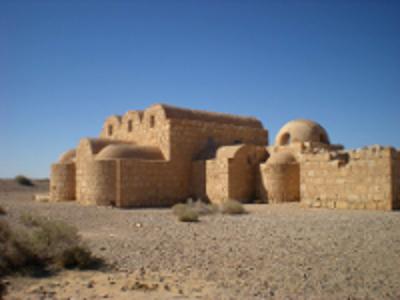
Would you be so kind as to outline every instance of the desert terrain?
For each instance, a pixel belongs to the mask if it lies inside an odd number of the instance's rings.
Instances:
[[[225,215],[219,214],[204,216],[196,223],[180,223],[170,209],[118,209],[110,207],[85,207],[72,203],[50,203],[33,200],[33,194],[48,192],[48,182],[36,181],[33,187],[22,186],[11,180],[0,180],[0,205],[8,212],[4,217],[14,226],[19,226],[21,215],[29,213],[52,219],[64,220],[76,226],[82,237],[89,245],[94,254],[105,259],[110,266],[101,270],[81,271],[61,271],[49,277],[37,278],[18,276],[3,278],[8,285],[8,293],[3,299],[400,299],[400,212],[364,211],[349,211],[301,208],[298,203],[282,204],[245,204],[248,213],[241,215]]]

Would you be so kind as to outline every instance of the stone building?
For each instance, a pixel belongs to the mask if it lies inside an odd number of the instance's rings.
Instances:
[[[278,134],[274,146],[268,146],[268,132],[256,118],[184,109],[158,103],[142,111],[129,111],[123,116],[113,115],[106,119],[99,138],[83,138],[75,149],[69,150],[62,154],[57,163],[51,166],[50,194],[52,202],[73,200],[84,205],[114,205],[118,207],[145,207],[170,206],[189,198],[200,199],[214,203],[221,203],[229,199],[236,199],[246,203],[257,200],[268,203],[300,201],[303,206],[354,209],[372,209],[391,210],[400,207],[400,152],[391,147],[376,146],[358,150],[345,151],[341,145],[331,145],[327,132],[317,123],[306,120],[295,120],[285,125]]]

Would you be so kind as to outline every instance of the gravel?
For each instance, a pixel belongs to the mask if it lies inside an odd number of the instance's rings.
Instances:
[[[170,209],[134,209],[128,210],[109,207],[86,207],[71,203],[45,203],[31,200],[32,194],[42,192],[48,188],[46,184],[26,190],[14,189],[0,182],[0,203],[8,212],[5,217],[17,227],[21,215],[27,213],[35,214],[51,219],[61,219],[77,226],[82,236],[89,244],[94,253],[112,263],[121,271],[130,272],[141,270],[174,276],[182,285],[203,281],[212,286],[211,298],[224,296],[228,299],[307,298],[344,298],[400,299],[400,212],[348,211],[302,208],[296,203],[275,205],[253,204],[245,205],[246,214],[233,216],[218,214],[201,217],[198,223],[180,223]]]

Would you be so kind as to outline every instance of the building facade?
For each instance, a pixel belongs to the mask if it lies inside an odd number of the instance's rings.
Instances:
[[[400,207],[400,153],[393,148],[376,146],[354,151],[344,151],[341,145],[331,145],[326,131],[317,123],[306,120],[295,120],[285,125],[279,133],[273,146],[268,145],[268,132],[259,120],[255,118],[185,109],[157,103],[143,111],[129,111],[123,116],[113,115],[106,119],[99,138],[83,138],[75,149],[69,150],[62,154],[57,163],[51,166],[50,191],[51,201],[75,201],[84,205],[114,205],[118,207],[155,207],[170,206],[190,198],[219,203],[233,198],[246,203],[256,200],[268,203],[300,201],[304,206],[357,209],[375,209],[390,210]]]

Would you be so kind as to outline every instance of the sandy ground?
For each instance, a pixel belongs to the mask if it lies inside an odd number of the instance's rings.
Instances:
[[[48,203],[32,200],[32,194],[48,191],[48,182],[38,182],[36,187],[22,187],[13,182],[0,180],[0,204],[9,212],[5,217],[17,227],[21,215],[28,212],[48,218],[65,220],[77,226],[83,238],[87,240],[93,252],[116,266],[110,271],[64,271],[48,278],[30,278],[18,277],[6,278],[10,293],[4,299],[243,299],[400,299],[400,212],[348,211],[300,208],[298,204],[264,205],[246,205],[247,214],[238,216],[216,215],[202,217],[199,223],[180,223],[169,209],[138,209],[126,210],[107,207],[85,207],[70,203]]]

